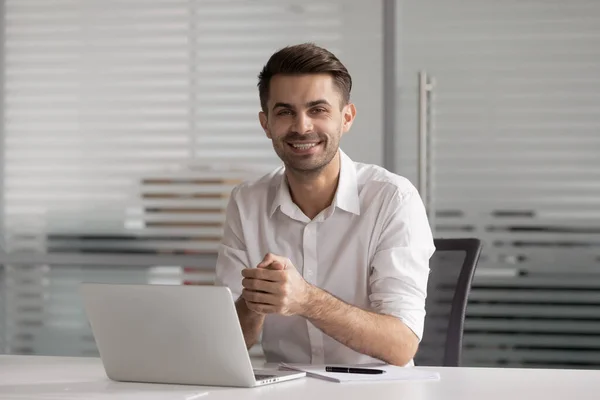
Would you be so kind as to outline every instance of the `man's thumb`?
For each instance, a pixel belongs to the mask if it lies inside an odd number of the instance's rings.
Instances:
[[[279,261],[273,261],[268,267],[269,269],[276,270],[284,270],[286,269],[286,265]]]

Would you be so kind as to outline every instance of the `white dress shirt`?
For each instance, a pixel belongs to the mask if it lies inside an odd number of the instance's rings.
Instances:
[[[256,267],[268,252],[288,258],[307,282],[327,291],[347,303],[363,309],[400,318],[421,340],[424,325],[426,292],[429,270],[429,260],[435,249],[424,206],[416,188],[406,179],[375,165],[356,163],[340,150],[341,167],[338,187],[332,204],[313,219],[308,218],[292,200],[282,167],[256,181],[243,183],[232,190],[227,210],[224,236],[219,251],[216,272],[216,284],[229,286],[236,300],[241,294],[242,269]],[[271,314],[266,316],[263,328],[262,345],[267,362],[275,362],[360,364],[380,361],[354,351],[325,334],[304,318]]]

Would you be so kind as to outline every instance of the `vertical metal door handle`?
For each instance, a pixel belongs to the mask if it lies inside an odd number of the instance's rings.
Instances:
[[[434,215],[431,188],[431,174],[432,168],[430,162],[431,150],[430,146],[431,142],[430,132],[431,126],[430,120],[431,102],[431,96],[433,88],[433,81],[424,70],[419,72],[418,99],[418,189],[421,197],[425,205],[432,229],[434,225],[433,220]]]

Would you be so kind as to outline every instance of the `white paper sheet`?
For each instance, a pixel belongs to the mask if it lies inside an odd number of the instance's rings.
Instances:
[[[293,364],[281,363],[280,368],[289,369],[301,371],[305,371],[308,376],[319,378],[339,383],[350,382],[381,381],[411,381],[434,380],[439,380],[440,376],[438,372],[421,369],[414,367],[399,367],[388,365],[373,366],[373,368],[381,369],[385,371],[383,374],[359,374],[345,373],[325,372],[325,365]]]

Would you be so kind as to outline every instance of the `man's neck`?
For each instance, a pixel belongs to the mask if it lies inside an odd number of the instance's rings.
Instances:
[[[286,175],[292,200],[303,212],[308,217],[312,220],[322,211],[331,205],[335,196],[336,190],[338,185],[340,170],[340,151],[336,155],[328,165],[315,176],[307,176],[296,173],[292,171],[286,170]]]

